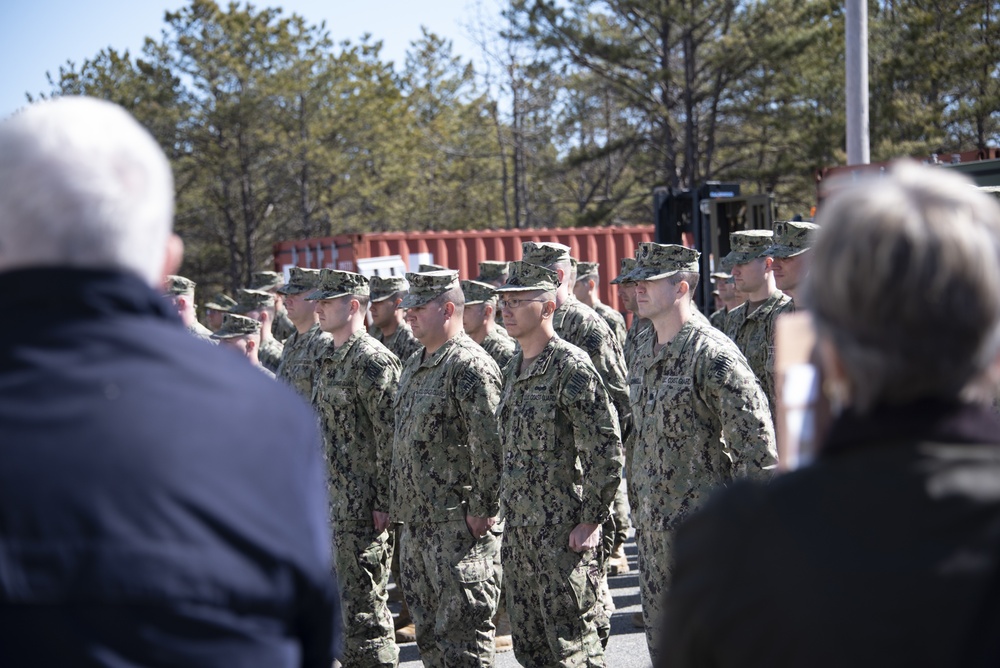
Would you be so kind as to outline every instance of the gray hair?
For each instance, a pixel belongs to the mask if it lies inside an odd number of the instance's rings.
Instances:
[[[822,209],[817,220],[821,227],[813,250],[812,269],[806,281],[805,300],[812,310],[819,333],[836,347],[849,377],[852,406],[861,413],[880,403],[902,403],[924,397],[985,400],[990,396],[987,373],[1000,348],[1000,204],[974,188],[968,180],[942,169],[903,163],[895,167],[883,178],[865,180],[836,194]]]
[[[52,266],[125,270],[139,274],[147,283],[159,289],[173,217],[174,198],[173,181],[169,162],[151,135],[121,107],[94,98],[62,97],[34,104],[0,123],[0,272],[29,267]]]

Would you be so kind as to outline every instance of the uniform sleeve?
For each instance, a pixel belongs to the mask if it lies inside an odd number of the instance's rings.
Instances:
[[[469,451],[472,488],[469,499],[469,514],[478,517],[495,517],[499,512],[499,494],[502,459],[496,412],[499,403],[502,386],[500,370],[496,363],[484,353],[467,361],[457,380],[457,393],[459,412],[467,438]]]
[[[588,354],[607,392],[609,399],[617,412],[621,434],[627,436],[631,431],[632,424],[627,382],[627,372],[621,345],[605,322],[599,318],[587,323],[587,330],[582,338],[580,347]]]
[[[723,439],[732,456],[734,477],[766,478],[771,476],[768,469],[777,465],[777,454],[773,426],[766,396],[758,380],[743,357],[734,350],[724,350],[706,360],[705,364],[699,365],[695,386],[702,388],[708,405],[717,407],[718,417],[721,423]]]
[[[392,461],[392,451],[395,429],[393,404],[398,387],[401,365],[397,358],[389,352],[372,356],[369,360],[364,371],[362,401],[372,427],[376,458],[374,476],[374,497],[373,510],[388,512],[390,508],[389,478]]]
[[[573,430],[577,454],[582,468],[583,503],[579,523],[602,524],[607,518],[621,479],[621,474],[624,458],[616,410],[612,404],[603,385],[593,369],[588,365],[571,369],[561,390]]]

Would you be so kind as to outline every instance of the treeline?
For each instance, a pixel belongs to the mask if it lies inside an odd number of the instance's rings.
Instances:
[[[140,57],[108,48],[80,65],[66,64],[52,80],[52,94],[89,94],[112,100],[131,110],[156,136],[174,163],[178,194],[177,228],[189,248],[184,272],[201,282],[234,289],[269,262],[272,242],[283,239],[371,231],[650,223],[651,190],[658,185],[681,187],[711,179],[741,181],[745,192],[774,192],[781,216],[807,212],[815,197],[814,170],[844,162],[844,35],[841,3],[830,0],[517,0],[504,3],[472,29],[482,49],[480,71],[453,53],[451,43],[425,31],[400,64],[383,61],[380,43],[366,36],[356,42],[333,43],[326,27],[276,9],[194,0],[185,8],[166,15],[160,38],[147,38]],[[872,160],[996,146],[1000,103],[997,1],[870,2],[871,118]]]

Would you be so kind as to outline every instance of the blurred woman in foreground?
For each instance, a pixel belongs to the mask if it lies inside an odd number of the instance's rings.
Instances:
[[[662,643],[662,666],[937,666],[1000,665],[1000,419],[991,407],[996,394],[1000,343],[1000,205],[963,179],[942,169],[903,163],[886,175],[840,191],[822,209],[806,295],[818,336],[824,391],[835,416],[815,464],[763,484],[741,484],[724,491],[677,531],[675,567]]]

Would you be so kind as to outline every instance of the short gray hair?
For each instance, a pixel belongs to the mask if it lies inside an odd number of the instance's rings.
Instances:
[[[0,271],[31,267],[54,266],[127,270],[138,274],[148,283],[159,290],[174,210],[173,180],[169,163],[152,136],[122,108],[105,101],[81,97],[62,97],[34,104],[0,122]]]
[[[987,372],[1000,347],[1000,205],[961,176],[941,169],[903,162],[882,178],[868,179],[837,193],[823,206],[817,219],[820,226],[804,297],[813,314],[820,334],[830,340],[840,355],[849,378],[852,404],[861,413],[881,403],[897,404],[925,397],[983,399],[992,397],[986,385]]]

